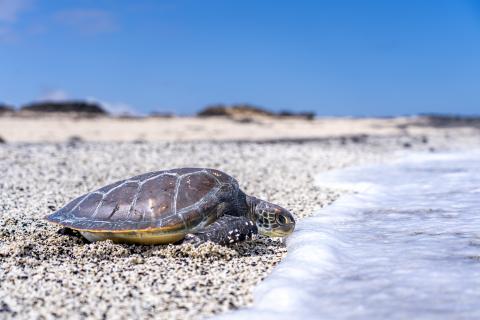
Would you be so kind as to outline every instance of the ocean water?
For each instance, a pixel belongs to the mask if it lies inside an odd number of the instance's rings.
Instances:
[[[288,254],[270,276],[255,289],[255,303],[253,307],[226,315],[225,319],[480,319],[480,152],[450,154],[416,154],[390,165],[382,165],[334,171],[318,176],[317,183],[324,186],[337,187],[357,191],[341,197],[332,205],[317,212],[313,217],[302,220],[293,235],[287,240]]]

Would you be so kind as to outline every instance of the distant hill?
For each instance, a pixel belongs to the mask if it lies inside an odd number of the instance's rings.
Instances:
[[[0,114],[5,113],[11,113],[15,112],[15,108],[11,106],[4,104],[0,104]]]
[[[247,104],[243,104],[231,105],[230,106],[221,104],[211,105],[206,107],[196,114],[201,117],[218,116],[256,116],[260,115],[265,116],[271,116],[275,115],[274,113],[259,107]]]
[[[284,111],[277,113],[267,110],[263,108],[247,104],[228,105],[219,104],[215,105],[208,106],[203,109],[197,113],[197,116],[202,117],[223,116],[236,119],[241,118],[245,118],[261,116],[274,117],[287,118],[291,117],[308,119],[309,120],[314,119],[315,115],[313,112],[296,112]]]
[[[282,111],[277,114],[277,115],[281,117],[295,117],[304,118],[308,120],[313,120],[315,117],[315,113],[313,112],[296,112],[286,111]]]
[[[430,126],[439,128],[446,127],[475,127],[480,128],[480,116],[471,116],[448,114],[433,114],[421,114],[421,119],[425,126]]]
[[[46,112],[71,113],[78,113],[94,115],[105,115],[109,113],[105,110],[98,104],[92,102],[76,101],[64,101],[60,102],[46,101],[41,102],[37,102],[25,105],[21,109],[21,111]]]

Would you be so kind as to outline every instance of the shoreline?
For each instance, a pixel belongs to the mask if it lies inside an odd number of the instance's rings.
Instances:
[[[401,319],[414,315],[421,318],[438,316],[438,308],[421,308],[427,300],[433,305],[438,301],[446,301],[441,310],[449,319],[475,313],[475,303],[478,299],[475,282],[470,281],[462,282],[463,278],[471,279],[475,272],[478,255],[472,245],[477,237],[472,231],[472,224],[476,219],[476,189],[480,178],[478,174],[480,149],[478,145],[474,150],[406,154],[397,161],[380,164],[353,167],[321,173],[315,178],[319,187],[347,189],[353,191],[342,195],[331,205],[300,221],[299,230],[287,240],[288,254],[266,279],[254,289],[255,302],[252,306],[214,319],[243,319],[338,318],[381,319],[389,314]],[[449,291],[437,290],[449,283]],[[418,280],[423,278],[425,283],[418,287]]]
[[[132,317],[171,319],[185,317],[199,319],[250,306],[253,300],[252,289],[268,275],[287,253],[285,247],[280,241],[259,236],[254,241],[227,247],[204,245],[198,251],[186,246],[131,246],[100,242],[90,244],[55,233],[58,228],[39,218],[60,207],[73,197],[110,182],[140,173],[166,168],[186,166],[201,166],[218,168],[236,177],[245,192],[281,205],[292,211],[300,219],[333,202],[344,191],[314,186],[315,175],[321,172],[356,165],[392,161],[400,152],[480,148],[480,133],[475,128],[443,129],[423,127],[420,134],[404,133],[389,135],[370,133],[366,139],[354,139],[341,133],[333,138],[310,137],[310,141],[281,141],[281,137],[271,143],[260,141],[253,142],[209,141],[131,142],[95,142],[27,143],[8,140],[6,144],[0,144],[0,170],[5,173],[1,182],[0,215],[0,269],[5,270],[0,276],[0,314],[9,318],[27,319],[41,316],[66,318],[74,314],[82,317],[122,319]],[[363,132],[358,128],[353,132]]]

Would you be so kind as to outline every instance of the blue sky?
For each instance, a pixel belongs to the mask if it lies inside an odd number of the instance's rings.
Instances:
[[[0,0],[0,101],[18,106],[35,100],[72,98],[99,101],[112,111],[171,111],[181,114],[191,114],[210,103],[250,103],[274,110],[314,111],[321,115],[388,116],[431,112],[473,114],[480,114],[480,1],[469,0],[431,1],[300,1],[237,0],[143,1],[99,0],[94,1]]]

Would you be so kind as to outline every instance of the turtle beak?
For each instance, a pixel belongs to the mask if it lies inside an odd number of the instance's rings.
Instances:
[[[271,237],[277,237],[284,238],[288,236],[293,232],[295,227],[295,223],[294,222],[282,225],[278,225],[272,230],[260,232],[264,235]]]

